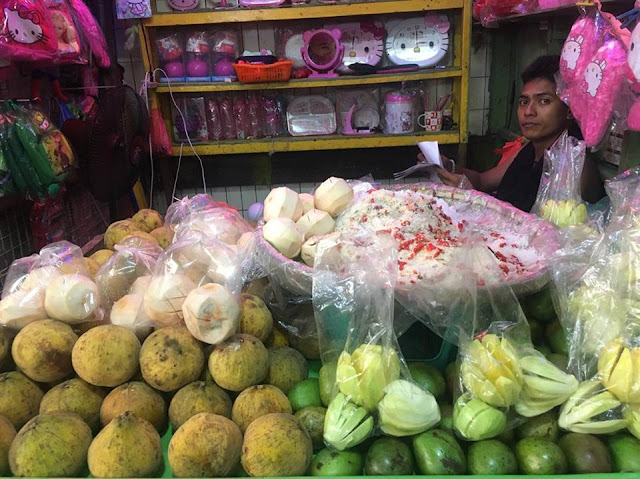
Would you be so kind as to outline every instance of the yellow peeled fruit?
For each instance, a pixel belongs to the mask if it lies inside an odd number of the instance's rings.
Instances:
[[[230,475],[239,463],[242,444],[242,434],[236,425],[229,419],[215,414],[201,413],[192,417],[177,430],[171,439],[168,449],[168,460],[174,477],[222,477]]]
[[[598,369],[602,384],[622,402],[636,404],[640,403],[640,348],[629,348],[624,346],[623,339],[619,338],[610,342],[601,350],[598,361]]]
[[[111,224],[106,230],[103,241],[106,249],[113,250],[115,245],[127,236],[137,231],[141,231],[138,224],[131,220],[122,220]]]
[[[162,226],[151,231],[150,235],[154,237],[159,245],[164,249],[166,249],[172,243],[174,235],[174,231],[167,226]]]
[[[71,354],[78,337],[70,326],[62,322],[53,320],[41,320],[29,324],[16,335],[12,347],[12,355],[17,367],[27,376],[35,381],[42,382],[51,382],[61,380],[72,373]]]
[[[303,476],[307,471],[312,458],[313,448],[310,436],[297,418],[289,414],[273,413],[260,417],[251,423],[245,432],[241,458],[242,466],[249,476],[258,477],[270,477]]]
[[[100,266],[110,258],[114,253],[114,251],[107,249],[102,249],[97,251],[88,258],[92,259],[97,262]]]
[[[161,440],[157,430],[148,422],[136,416],[130,412],[125,412],[112,420],[95,438],[89,448],[87,458],[90,473],[95,477],[107,478],[112,477],[134,478],[147,477],[162,477],[163,463]]]
[[[143,232],[149,233],[154,230],[163,226],[164,220],[162,216],[156,211],[152,209],[141,209],[131,218],[140,228]]]

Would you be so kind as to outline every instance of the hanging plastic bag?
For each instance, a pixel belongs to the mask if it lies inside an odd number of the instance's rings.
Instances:
[[[172,151],[171,141],[163,118],[158,108],[152,108],[150,114],[150,131],[153,155],[171,156]]]
[[[54,26],[51,24],[45,3],[41,0],[2,0],[0,4],[0,58],[23,62],[52,62],[57,52],[58,48]]]
[[[81,39],[82,35],[75,23],[67,4],[62,0],[44,0],[48,10],[49,19],[54,28],[55,35],[55,39],[57,43],[57,50],[55,59],[55,63],[60,64],[78,63],[83,64],[87,63],[88,59],[82,52],[83,48],[81,43],[83,39]]]
[[[467,440],[476,441],[492,438],[530,418],[540,415],[565,402],[577,390],[578,382],[575,377],[562,371],[533,347],[528,323],[515,295],[508,285],[485,287],[478,272],[486,268],[491,263],[496,270],[500,267],[491,252],[480,241],[456,252],[459,257],[456,263],[461,268],[463,289],[461,293],[462,298],[448,311],[451,324],[459,329],[460,395],[454,404],[453,423],[455,432]]]
[[[323,363],[327,367],[336,367],[335,389],[325,417],[324,440],[327,445],[339,450],[351,448],[365,441],[374,431],[376,413],[379,428],[386,434],[399,437],[419,434],[436,425],[440,419],[439,407],[433,396],[413,383],[399,350],[393,328],[393,302],[397,268],[394,244],[385,237],[362,235],[341,238],[340,243],[330,239],[319,242],[315,265],[316,274],[313,284],[313,302]]]
[[[75,18],[75,22],[84,33],[84,37],[90,48],[91,52],[96,59],[99,67],[106,69],[110,67],[111,62],[105,37],[98,23],[83,0],[68,0],[68,3],[71,8],[71,12]]]
[[[585,159],[586,147],[585,143],[570,136],[565,131],[552,147],[545,153],[543,171],[536,201],[532,209],[532,213],[537,214],[542,218],[551,222],[562,228],[583,224],[588,220],[586,205],[582,200],[580,191],[581,185],[581,177]]]
[[[136,325],[160,327],[184,323],[195,338],[210,344],[218,344],[236,332],[239,318],[239,299],[242,283],[242,270],[236,254],[226,245],[219,241],[207,238],[199,232],[192,232],[174,243],[159,257],[150,282],[145,292]]]
[[[37,254],[14,261],[9,270],[5,282],[0,303],[0,324],[11,329],[20,329],[32,322],[43,319],[55,319],[71,324],[100,319],[102,315],[98,290],[94,282],[90,280],[80,247],[66,241],[62,241],[46,246]]]

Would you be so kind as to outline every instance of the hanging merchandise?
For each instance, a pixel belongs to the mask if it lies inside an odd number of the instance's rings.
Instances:
[[[171,140],[168,133],[167,128],[159,108],[152,108],[150,112],[150,130],[152,151],[154,155],[159,155],[170,156],[172,152]]]
[[[5,0],[0,2],[0,57],[14,61],[35,62],[52,62],[58,50],[55,30],[49,16],[47,8],[44,2],[40,0]]]
[[[535,10],[538,6],[538,0],[476,0],[473,6],[473,16],[482,22],[483,26],[487,27],[500,18],[510,15],[527,13]]]
[[[640,22],[634,29],[631,36],[627,60],[629,68],[628,76],[632,84],[632,89],[637,96],[640,92],[640,48],[637,47],[640,46]],[[636,131],[640,131],[640,99],[637,98],[630,110],[627,123],[630,129]]]
[[[592,8],[575,23],[564,45],[561,57],[560,72],[565,85],[561,85],[560,97],[568,103],[574,116],[579,124],[587,146],[594,147],[600,144],[619,106],[625,85],[624,80],[627,69],[626,62],[628,36],[621,33],[620,24],[614,17],[601,11],[599,6]]]
[[[95,58],[99,67],[104,68],[109,68],[111,64],[111,60],[108,51],[106,39],[102,30],[99,24],[83,0],[66,0],[70,6],[71,13],[74,18],[75,24],[83,34],[83,39],[88,45],[94,58]]]
[[[536,201],[532,209],[532,213],[536,214],[560,227],[573,226],[583,224],[587,221],[587,212],[586,205],[582,200],[580,191],[582,170],[584,165],[586,149],[585,143],[570,136],[565,132],[545,154],[543,170]]]
[[[46,0],[49,17],[54,29],[56,37],[58,62],[63,63],[68,63],[74,61],[80,60],[78,56],[81,50],[79,36],[70,13],[65,3],[60,0]]]
[[[117,18],[121,20],[125,19],[144,18],[150,18],[152,14],[150,0],[118,0],[116,6]]]

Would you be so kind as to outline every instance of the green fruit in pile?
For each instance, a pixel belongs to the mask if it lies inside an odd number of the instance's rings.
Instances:
[[[314,458],[311,465],[311,476],[330,476],[334,477],[357,476],[362,475],[364,462],[361,454],[352,450],[339,451],[329,448],[325,448],[318,452]]]
[[[468,472],[473,475],[499,475],[516,474],[518,470],[517,460],[515,456],[508,446],[500,441],[493,439],[471,443],[467,453]]]
[[[444,375],[446,382],[447,391],[450,396],[454,396],[456,391],[459,387],[460,375],[459,364],[454,361],[446,366]]]
[[[237,425],[225,417],[208,413],[200,413],[187,420],[173,435],[170,442],[167,455],[169,464],[175,477],[224,477],[239,466],[243,437]]]
[[[260,384],[266,378],[269,367],[269,355],[267,350],[257,338],[246,334],[236,334],[219,344],[215,346],[209,358],[208,367],[215,382],[221,387],[230,391],[242,391],[250,386]]]
[[[87,464],[87,453],[92,440],[92,434],[90,429],[79,416],[73,413],[61,412],[55,412],[34,417],[21,429],[15,438],[9,452],[10,467],[13,475],[27,477],[72,477],[81,475],[85,472]]]
[[[302,381],[293,386],[289,392],[288,395],[289,400],[294,411],[300,410],[304,408],[314,406],[318,407],[322,406],[322,402],[320,394],[320,389],[319,380],[316,378],[310,378]]]
[[[259,385],[249,387],[240,393],[233,403],[231,419],[238,425],[242,433],[245,433],[250,424],[258,418],[268,414],[277,413],[281,413],[292,414],[292,409],[288,399],[284,393],[277,387],[270,385]]]
[[[168,392],[175,391],[198,379],[202,371],[205,362],[204,355],[200,344],[185,327],[179,326],[159,328],[146,339],[140,351],[140,367],[144,380],[152,387],[160,391]]]
[[[124,384],[114,389],[105,397],[100,410],[100,419],[103,427],[110,423],[114,418],[127,411],[129,411],[138,417],[147,421],[153,425],[162,434],[167,427],[167,409],[166,404],[161,395],[145,383],[138,381],[133,381]]]
[[[43,393],[38,386],[24,375],[18,372],[9,372],[0,374],[0,414],[8,419],[12,424],[16,430],[20,430],[25,423],[38,414],[40,403],[43,397]]]
[[[4,417],[0,415],[0,477],[5,477],[11,474],[8,455],[12,443],[16,435],[16,431],[10,421]]]
[[[435,398],[439,399],[444,395],[446,388],[445,380],[442,374],[434,367],[425,363],[419,363],[410,363],[408,368],[412,378],[421,388],[431,393]]]
[[[368,476],[390,476],[413,475],[414,471],[414,462],[413,455],[410,448],[406,443],[399,439],[390,437],[385,437],[376,440],[369,448],[365,457],[364,468],[364,474]]]
[[[454,431],[453,430],[453,406],[449,404],[441,404],[440,407],[440,413],[441,419],[436,428],[450,432]]]
[[[553,442],[557,441],[559,434],[559,430],[556,411],[552,410],[539,416],[535,417],[518,427],[516,431],[519,439],[523,439],[529,437],[536,437],[546,439]]]
[[[269,351],[269,368],[267,378],[267,383],[279,387],[286,395],[293,386],[307,378],[308,374],[308,365],[304,356],[298,350],[288,347],[284,347]]]
[[[309,406],[311,407],[306,407],[296,412],[295,415],[300,421],[307,431],[312,441],[313,446],[315,450],[322,448],[324,444],[323,438],[325,417],[327,409],[322,407]]]
[[[622,433],[608,438],[607,443],[611,456],[613,468],[614,472],[640,472],[640,440],[628,434]]]
[[[612,472],[611,456],[605,444],[596,437],[588,434],[568,433],[559,440],[558,444],[565,454],[567,461],[570,473],[584,474],[601,473],[608,473]]]
[[[554,308],[550,289],[546,287],[546,289],[528,296],[521,301],[522,308],[528,320],[534,320],[542,323],[546,323],[556,318],[555,308]]]
[[[78,414],[92,430],[95,434],[101,429],[100,418],[100,410],[104,397],[104,392],[101,388],[91,385],[80,379],[75,378],[64,382],[50,389],[44,396],[40,404],[40,414],[44,414],[54,412],[69,412]]]
[[[546,327],[545,334],[549,345],[553,353],[562,354],[568,357],[568,344],[563,330],[559,322],[556,320],[551,323]]]
[[[567,461],[563,451],[558,445],[546,439],[533,437],[529,437],[521,440],[516,444],[515,451],[519,466],[521,472],[528,475],[557,475],[567,473]]]
[[[89,448],[87,457],[90,473],[95,477],[161,477],[163,469],[162,447],[160,437],[156,429],[148,422],[137,417],[132,412],[125,412],[111,421],[95,438]]]
[[[441,430],[436,429],[421,434],[413,438],[413,448],[418,470],[422,475],[458,475],[465,474],[466,468],[466,462],[464,452],[452,434]]]
[[[12,347],[12,354],[15,364],[23,373],[34,381],[43,382],[51,382],[63,379],[73,372],[71,361],[71,356],[74,345],[78,339],[71,326],[62,322],[48,319],[31,323],[24,327],[15,337]]]
[[[336,376],[337,362],[330,362],[323,365],[320,369],[318,377],[321,401],[323,406],[327,407],[331,401],[333,390],[336,385]]]
[[[540,322],[533,320],[528,321],[531,336],[531,340],[534,345],[539,345],[543,343],[544,339],[544,329]]]
[[[181,388],[172,398],[169,408],[169,419],[174,431],[177,429],[190,418],[200,413],[209,413],[223,416],[230,419],[231,417],[232,403],[228,393],[213,382],[196,381]]]
[[[72,354],[72,360],[73,368],[81,379],[95,386],[115,387],[128,381],[135,375],[139,368],[140,342],[134,333],[128,329],[120,326],[108,324],[93,328],[82,335],[75,344]]]
[[[312,442],[307,432],[297,418],[289,414],[274,413],[260,417],[250,424],[244,436],[241,458],[243,468],[252,477],[279,476],[300,476],[306,473],[311,462],[313,450]]]

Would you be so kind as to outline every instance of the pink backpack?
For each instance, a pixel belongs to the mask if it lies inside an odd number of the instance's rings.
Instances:
[[[40,0],[0,0],[0,57],[7,60],[28,62],[37,61],[52,61],[57,53],[58,48],[54,26],[51,23],[46,5]]]

